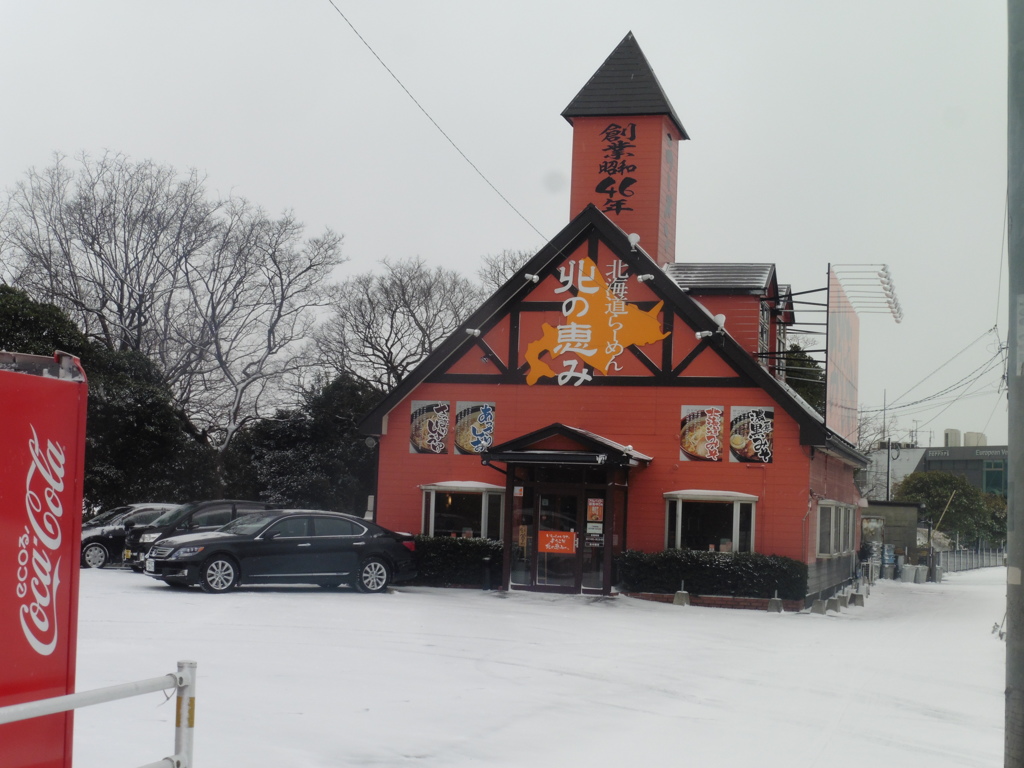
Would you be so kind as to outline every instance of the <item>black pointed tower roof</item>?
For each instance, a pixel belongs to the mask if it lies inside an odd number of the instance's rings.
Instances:
[[[682,139],[689,138],[683,126],[633,35],[630,31],[561,114],[571,123],[573,117],[595,117],[663,114],[669,116],[681,134]]]

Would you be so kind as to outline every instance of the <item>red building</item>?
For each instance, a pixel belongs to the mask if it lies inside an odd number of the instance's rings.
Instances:
[[[570,223],[428,357],[363,421],[363,431],[380,439],[376,520],[387,527],[437,536],[482,536],[505,541],[504,587],[518,589],[609,593],[613,586],[612,559],[625,548],[652,551],[675,547],[785,555],[809,564],[811,596],[848,580],[854,570],[859,497],[852,473],[867,462],[782,380],[784,372],[773,353],[785,347],[785,328],[794,321],[789,286],[779,286],[772,264],[695,264],[675,261],[676,186],[679,143],[688,136],[631,33],[624,39],[563,113],[574,130]]]

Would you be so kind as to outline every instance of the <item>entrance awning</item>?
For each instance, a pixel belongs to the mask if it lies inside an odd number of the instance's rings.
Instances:
[[[427,484],[419,486],[422,491],[436,491],[454,493],[469,493],[496,492],[502,492],[506,489],[504,485],[498,485],[476,481],[443,481],[435,483]]]
[[[625,445],[588,431],[562,424],[557,423],[495,446],[480,454],[483,463],[488,464],[494,461],[516,464],[547,464],[552,465],[613,466],[622,467],[647,465],[654,459],[633,449],[633,445]]]
[[[667,499],[673,499],[683,501],[706,501],[729,502],[741,501],[755,502],[759,500],[759,496],[740,492],[716,490],[692,489],[684,489],[680,490],[664,492],[663,497]]]

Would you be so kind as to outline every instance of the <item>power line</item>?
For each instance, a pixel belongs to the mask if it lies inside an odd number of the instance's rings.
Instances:
[[[1001,348],[997,353],[958,381],[926,397],[910,402],[899,405],[888,404],[883,408],[862,408],[860,412],[866,414],[899,411],[904,415],[929,411],[947,401],[939,399],[960,389],[968,388],[976,383],[983,377],[997,367],[1001,367],[1003,363],[1003,352]],[[963,392],[948,401],[947,410],[950,405],[967,396],[967,392]],[[930,403],[929,407],[918,407]],[[998,387],[995,392],[999,392]]]
[[[328,0],[337,13],[348,25],[360,40],[381,65],[409,97],[417,107],[427,118],[456,151],[498,196],[539,236],[545,241],[549,239],[538,230],[498,189],[467,156],[454,141],[441,127],[413,95],[398,77],[387,65],[359,32],[352,23],[338,7],[333,0]]]
[[[964,392],[963,394],[954,399],[944,408],[928,420],[922,423],[921,426],[926,426],[936,419],[944,413],[957,402],[967,396],[967,392]],[[974,381],[970,382],[972,386],[979,378],[989,371],[986,370],[979,374]]]
[[[994,327],[987,330],[954,355],[899,396],[890,404],[890,407],[896,403],[934,375],[939,371],[973,346],[988,334],[996,330]]]

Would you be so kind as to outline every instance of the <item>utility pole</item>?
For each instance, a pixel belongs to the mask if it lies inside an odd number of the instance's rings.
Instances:
[[[1009,289],[1008,372],[1009,421],[1008,428],[1009,460],[1007,522],[1008,565],[1007,572],[1005,740],[1004,768],[1024,768],[1024,631],[1024,588],[1021,583],[1024,566],[1024,523],[1021,494],[1024,490],[1024,409],[1021,404],[1024,393],[1024,247],[1024,0],[1008,0],[1008,203],[1008,257]]]

